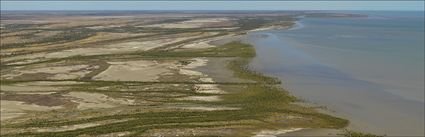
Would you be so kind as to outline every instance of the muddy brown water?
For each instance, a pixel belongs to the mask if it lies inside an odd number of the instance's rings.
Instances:
[[[311,103],[316,103],[327,107],[339,116],[350,120],[350,129],[379,134],[385,134],[391,136],[424,136],[424,65],[424,40],[423,13],[421,17],[398,17],[388,16],[377,18],[347,19],[302,19],[303,27],[292,30],[272,30],[251,33],[243,39],[256,46],[257,56],[251,64],[252,69],[280,78],[283,82],[283,86],[293,94]]]

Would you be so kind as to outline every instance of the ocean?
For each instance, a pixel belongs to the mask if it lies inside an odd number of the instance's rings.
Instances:
[[[363,18],[304,18],[299,21],[296,27],[288,30],[271,30],[251,33],[244,39],[255,46],[257,53],[251,64],[252,69],[280,78],[283,82],[282,86],[292,94],[310,103],[325,106],[336,115],[351,120],[349,128],[377,134],[396,135],[424,135],[424,25],[424,12],[403,12],[387,11],[385,12],[355,12],[370,15]]]

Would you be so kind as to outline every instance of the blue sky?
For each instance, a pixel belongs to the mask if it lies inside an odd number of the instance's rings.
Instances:
[[[1,10],[391,10],[424,11],[424,1],[1,1]]]

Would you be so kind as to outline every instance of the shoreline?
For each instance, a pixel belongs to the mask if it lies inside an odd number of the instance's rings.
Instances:
[[[208,83],[218,85],[226,93],[231,93],[229,94],[220,94],[221,98],[220,100],[213,99],[211,103],[217,102],[220,104],[232,104],[237,103],[238,108],[225,107],[209,108],[211,107],[205,108],[195,107],[185,108],[195,112],[200,110],[209,112],[202,112],[205,113],[217,113],[213,111],[223,111],[224,115],[235,113],[242,116],[245,115],[259,115],[260,117],[267,116],[265,120],[272,123],[277,122],[274,120],[282,120],[282,118],[291,121],[295,120],[296,125],[278,126],[274,126],[267,124],[269,128],[257,127],[250,132],[259,136],[264,135],[275,135],[292,131],[297,131],[303,128],[313,127],[317,126],[322,127],[329,127],[340,128],[346,124],[344,120],[319,113],[314,110],[296,105],[289,104],[297,100],[278,86],[281,83],[275,79],[250,70],[245,67],[249,62],[250,58],[254,57],[255,50],[251,46],[239,43],[230,43],[230,45],[216,48],[225,48],[235,46],[235,50],[230,52],[231,54],[235,54],[239,56],[237,60],[233,59],[229,62],[226,63],[227,69],[231,70],[234,75],[242,79],[255,81],[255,83],[249,82],[250,84],[236,92],[228,89],[226,85],[221,85],[213,79],[207,82]],[[199,100],[203,101],[208,98],[186,98],[190,101]],[[305,121],[305,116],[310,118],[312,123],[299,122],[298,120]],[[240,53],[241,49],[245,48],[249,49],[247,53]],[[44,135],[42,134],[27,134],[29,135]],[[103,81],[106,83],[110,83],[110,81]],[[245,93],[244,89],[250,92]],[[113,82],[118,84],[123,82]],[[280,130],[270,130],[275,128]],[[134,84],[141,83],[139,82],[134,82]],[[289,116],[287,111],[291,112]],[[192,67],[188,67],[190,70]],[[97,124],[92,126],[98,126]],[[27,135],[25,134],[19,134],[22,135]],[[56,80],[51,80],[52,82]],[[101,81],[96,81],[97,83]],[[123,81],[125,83],[129,82]]]
[[[369,124],[365,124],[363,123],[359,124],[359,117],[353,117],[353,121],[357,121],[357,127],[350,127],[354,125],[353,124],[349,124],[351,125],[347,127],[348,129],[358,131],[369,132],[377,134],[385,134],[390,131],[388,131],[388,129],[392,129],[390,128],[395,126],[385,126],[385,125],[380,128],[385,130],[361,130],[369,126],[370,125],[372,127],[377,125]],[[346,115],[345,116],[345,118],[350,119],[351,119],[351,115],[347,115],[347,111],[340,111],[339,109],[336,111],[331,111],[331,115],[336,116]],[[291,78],[292,75],[288,74],[283,76],[286,76],[282,78],[281,79],[281,80],[288,77]],[[303,96],[300,96],[309,92],[306,91],[301,93],[304,93],[302,94],[298,93],[298,95],[296,96],[305,97]],[[269,55],[278,58],[276,57],[280,57],[284,58],[282,57],[284,56]],[[279,52],[279,54],[287,54],[287,52]],[[301,89],[307,90],[310,89],[311,91],[311,88],[302,88]],[[402,130],[398,131],[398,132],[402,133],[406,133]],[[302,84],[296,83],[299,84],[295,86],[303,86]],[[272,68],[266,68],[272,71],[274,69]],[[334,90],[336,91],[331,93],[338,93],[338,90]],[[277,50],[276,48],[268,48],[271,49]],[[268,42],[262,42],[263,45]],[[308,31],[309,30],[304,30],[300,32]],[[272,32],[275,30],[271,30],[268,32]],[[415,132],[419,130],[411,130]],[[287,29],[283,30],[281,31],[287,31]],[[273,46],[280,46],[277,44]],[[377,95],[379,94],[374,94],[370,93],[373,95]],[[266,48],[261,49],[264,51]],[[288,48],[286,48],[286,51],[288,51]],[[364,125],[362,126],[358,126],[362,124]],[[312,81],[306,81],[309,82],[314,82]],[[312,97],[310,96],[305,96],[306,97]],[[290,46],[289,48],[289,53],[290,51]],[[369,94],[364,94],[367,95],[371,95]],[[288,61],[292,61],[294,60],[290,60]],[[301,81],[297,81],[295,82],[299,82]],[[370,112],[374,112],[376,111],[372,111]],[[288,57],[287,58],[289,57],[285,56],[284,57]],[[267,64],[270,65],[270,64],[271,63]],[[387,132],[384,131],[387,130]],[[393,130],[396,131],[397,131],[398,130]],[[310,22],[305,22],[308,23]],[[269,31],[264,31],[267,32]],[[281,44],[283,43],[278,43]],[[268,58],[263,58],[266,59]],[[285,68],[288,69],[290,68]],[[274,72],[269,72],[272,73]],[[312,73],[314,72],[309,72]],[[279,74],[274,74],[277,75]],[[298,77],[293,77],[296,78]],[[381,94],[384,95],[386,94]],[[333,95],[328,95],[331,96]],[[319,103],[322,104],[324,103]],[[346,107],[349,108],[351,107]],[[356,114],[358,113],[353,113]],[[410,113],[405,113],[408,114]],[[357,115],[352,115],[355,116]],[[391,116],[393,115],[388,115]],[[389,123],[391,122],[386,122]],[[277,33],[279,33],[278,31]],[[288,31],[287,33],[289,33]],[[272,39],[271,41],[273,41]],[[266,54],[265,56],[267,56]],[[300,56],[302,56],[301,54]],[[282,65],[284,65],[283,63]],[[308,73],[307,71],[306,73]],[[283,85],[285,85],[284,83]],[[293,86],[292,88],[294,88]],[[319,88],[318,90],[320,90]],[[314,91],[313,89],[312,91]],[[319,93],[318,91],[317,93]],[[342,93],[344,93],[343,91]],[[354,92],[353,94],[355,94]],[[386,97],[385,95],[384,97]],[[326,99],[325,97],[324,99]],[[402,102],[401,100],[400,102]],[[416,107],[415,105],[414,107]],[[333,106],[332,108],[334,108]],[[351,112],[350,110],[349,112]],[[414,112],[416,112],[415,110]],[[410,131],[409,129],[408,131]],[[420,133],[419,131],[418,133]],[[266,39],[266,36],[265,37]],[[314,98],[314,95],[313,96]]]
[[[255,135],[255,137],[270,136],[289,136],[310,135],[333,136],[340,136],[346,134],[345,128],[343,129],[334,129],[312,128],[290,128],[290,129],[268,130],[263,130]],[[281,30],[288,30],[299,29],[300,25],[299,21],[296,21],[293,26],[288,26],[284,27],[278,26],[266,27],[257,29],[250,31],[246,34],[238,36],[236,36],[237,41],[242,41],[243,37],[245,37],[251,34],[248,33],[254,32],[266,31]],[[331,115],[336,117],[340,117],[342,116],[334,112],[327,109],[322,108],[322,106],[313,103],[305,102],[301,101],[303,102],[295,102],[295,104],[300,105],[304,107],[313,108],[321,113]],[[231,41],[235,41],[235,37],[230,37]],[[257,71],[262,74],[261,75],[265,74],[266,73],[262,72]],[[284,90],[287,92],[292,93],[286,90]],[[250,70],[252,71],[256,71],[257,70]],[[274,77],[272,76],[266,76],[269,77]],[[301,28],[303,27],[301,23]],[[221,45],[217,45],[215,46],[219,46]],[[282,82],[282,86],[284,85]],[[229,40],[224,40],[227,41]]]
[[[342,129],[332,129],[312,128],[296,128],[296,130],[283,130],[286,132],[280,133],[279,134],[279,130],[273,131],[275,132],[271,131],[267,132],[270,134],[265,134],[264,136],[270,135],[275,136],[302,136],[309,135],[330,136],[337,136],[344,135],[344,130]],[[296,20],[298,21],[295,21],[294,25],[282,27],[283,26],[273,26],[255,29],[248,32],[248,34],[241,36],[244,37],[250,35],[249,33],[263,32],[279,30],[287,31],[292,30],[299,29],[304,27],[304,25],[300,23],[300,20]],[[321,105],[314,103],[304,102],[300,102],[296,104],[306,107],[310,107],[314,108],[321,113],[328,114],[337,117],[341,117],[341,115],[339,115],[334,111],[327,109],[323,109]],[[282,88],[284,88],[284,83],[282,83]],[[260,133],[259,136],[263,136]],[[263,73],[264,75],[264,72],[260,72]],[[345,127],[349,127],[349,124],[348,126]],[[238,39],[241,40],[243,39]],[[257,70],[252,70],[255,71]]]
[[[284,133],[300,132],[304,130],[321,128],[340,129],[346,127],[350,121],[318,111],[316,108],[299,104],[301,100],[290,93],[281,86],[282,81],[276,78],[251,69],[249,65],[256,56],[257,49],[252,45],[241,42],[239,39],[256,26],[269,25],[270,21],[266,23],[262,23],[263,18],[254,18],[258,24],[251,24],[248,19],[236,18],[231,20],[213,20],[225,24],[242,28],[225,33],[220,29],[209,29],[207,33],[202,29],[186,27],[200,27],[203,22],[212,20],[211,18],[204,19],[194,18],[184,24],[186,28],[170,29],[166,27],[152,31],[151,39],[136,35],[122,34],[123,38],[108,40],[106,44],[100,40],[101,44],[91,47],[92,50],[100,49],[110,51],[108,54],[98,53],[59,57],[54,59],[49,59],[15,65],[17,60],[2,66],[9,75],[2,75],[1,85],[9,86],[1,91],[2,100],[13,100],[27,107],[49,106],[53,111],[44,111],[40,110],[26,111],[23,117],[2,121],[2,136],[65,136],[94,135],[163,136],[176,135],[189,136],[193,135],[206,136],[221,134],[228,136],[260,136],[269,135],[278,136]],[[274,25],[263,28],[253,29],[258,31],[270,29],[284,28],[289,29],[295,27],[296,23],[285,22],[283,26]],[[176,27],[182,20],[167,20],[162,21],[170,27]],[[39,49],[40,53],[47,51],[58,54],[64,49]],[[116,52],[122,49],[135,48],[140,49],[147,49],[142,51]],[[41,92],[21,91],[26,90],[45,89]],[[154,48],[141,48],[137,45],[149,46]],[[222,41],[210,41],[223,38],[228,40]],[[241,24],[232,24],[234,20]],[[24,53],[12,56],[24,56]],[[117,36],[113,33],[107,36]],[[164,31],[158,34],[158,30]]]
[[[277,134],[273,134],[276,136],[293,136],[304,135],[313,134],[323,136],[335,136],[344,134],[343,130],[336,129],[332,129],[312,128],[301,129],[303,128],[292,131],[290,129],[288,132]],[[281,27],[283,26],[273,26],[256,29],[248,32],[249,33],[263,32],[280,30],[285,31],[300,29],[304,27],[304,25],[300,22],[302,19],[301,17],[300,19],[296,21],[295,20],[293,25],[289,26]],[[296,104],[306,107],[310,107],[315,108],[322,113],[331,115],[337,117],[341,117],[341,115],[334,111],[327,108],[323,109],[321,105],[316,103],[310,102],[306,102],[302,101],[304,102],[299,102]],[[282,83],[282,88],[284,88],[284,83]],[[351,125],[347,125],[347,127],[345,128],[347,128]],[[245,37],[250,34],[246,34]],[[264,73],[266,72],[262,72],[260,73]],[[287,91],[290,93],[292,92]],[[299,98],[301,97],[296,97]]]

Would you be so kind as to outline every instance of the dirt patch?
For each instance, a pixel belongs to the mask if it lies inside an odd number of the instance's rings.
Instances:
[[[277,136],[282,137],[286,137],[303,136],[309,136],[313,135],[318,136],[339,136],[343,135],[343,131],[339,129],[333,129],[315,128],[306,128],[308,129],[296,130],[298,131],[287,132],[283,134],[280,134]]]
[[[1,85],[0,88],[1,91],[58,91],[62,90],[61,88],[45,86],[32,86],[19,84],[16,84],[12,85]]]
[[[1,101],[0,106],[1,104],[1,119],[2,121],[8,119],[15,118],[20,116],[26,114],[25,111],[47,111],[51,110],[60,109],[63,107],[59,106],[50,107],[46,106],[41,106],[33,104],[27,104],[24,102],[18,101],[14,101],[0,100]]]
[[[44,95],[55,94],[59,92],[39,92],[31,91],[29,92],[13,92],[13,94],[25,94],[30,95],[35,94]]]
[[[127,131],[125,132],[118,132],[106,134],[100,135],[97,137],[119,137],[129,135],[132,133]]]
[[[90,73],[92,70],[97,69],[96,66],[82,65],[70,65],[66,66],[56,66],[48,67],[28,68],[24,68],[16,70],[13,70],[13,72],[0,76],[4,79],[16,79],[20,80],[21,79],[26,80],[30,80],[51,79],[59,80],[64,79],[76,79],[82,77],[86,74]]]
[[[113,123],[122,122],[127,121],[132,119],[126,119],[118,120],[110,119],[112,120],[108,120],[98,121],[94,123],[87,123],[71,125],[59,126],[60,127],[43,128],[36,128],[34,129],[38,132],[60,132],[73,130],[86,128],[93,127],[101,125]]]
[[[216,82],[212,78],[205,74],[199,71],[195,71],[196,68],[204,66],[209,62],[209,60],[205,58],[195,58],[190,60],[190,63],[184,66],[179,69],[179,73],[181,74],[199,78],[198,80],[202,82],[208,82],[212,83]],[[195,91],[199,93],[204,93],[219,94],[223,94],[226,93],[217,86],[218,85],[213,84],[195,84],[194,87]]]
[[[209,61],[204,58],[194,58],[188,61],[189,63],[180,67],[179,72],[179,74],[186,75],[190,77],[198,77],[196,78],[202,77],[206,77],[206,75],[205,75],[201,72],[193,70],[195,68],[206,65],[206,63]]]
[[[220,36],[211,38],[203,39],[192,42],[188,44],[185,44],[179,48],[181,49],[179,50],[184,49],[198,49],[209,48],[216,47],[218,42],[216,41],[223,41],[227,39],[229,39],[233,37],[237,37],[234,35],[223,35],[225,36]],[[226,43],[228,43],[227,41]],[[225,44],[224,42],[223,44]],[[222,45],[221,43],[220,45]]]
[[[189,110],[194,110],[209,111],[227,110],[237,110],[241,108],[228,107],[218,106],[177,106],[175,107],[169,107],[172,108],[182,109]]]
[[[193,28],[212,27],[228,27],[234,25],[234,23],[228,18],[205,18],[203,19],[194,19],[186,21],[177,22],[173,23],[166,23],[150,25],[140,26],[138,27],[150,27],[169,28]]]
[[[67,81],[36,81],[32,82],[25,82],[13,84],[5,85],[1,85],[0,88],[1,91],[18,91],[20,92],[14,92],[18,94],[20,93],[33,94],[44,94],[49,92],[50,91],[62,91],[67,89],[69,88],[65,86],[67,85],[82,84],[85,82]]]
[[[298,131],[304,129],[302,128],[290,128],[290,129],[274,130],[263,130],[258,133],[252,137],[275,137],[280,134],[284,134],[286,133]]]
[[[103,26],[95,26],[87,27],[85,28],[97,30],[106,29],[115,28],[125,26],[123,25],[107,25]]]
[[[82,84],[86,82],[70,81],[35,81],[33,82],[29,82],[21,83],[19,84],[30,86],[52,86],[63,85],[67,85]]]
[[[217,86],[219,85],[211,84],[195,84],[194,89],[195,87],[195,92],[202,93],[217,94],[225,94],[226,92],[222,90]]]
[[[65,104],[66,103],[70,103],[70,102],[63,99],[64,98],[59,95],[39,94],[1,94],[1,98],[2,100],[17,101],[24,102],[27,104],[33,104],[41,106],[46,106],[50,107],[55,106],[60,106]]]
[[[152,49],[173,43],[193,38],[195,38],[212,35],[216,33],[181,33],[173,35],[167,35],[150,39],[141,39],[129,41],[125,41],[120,43],[111,43],[113,44],[108,43],[104,45],[98,45],[90,47],[78,48],[63,50],[54,52],[46,53],[39,53],[9,57],[5,58],[1,58],[1,62],[10,62],[9,65],[14,64],[22,64],[40,61],[48,59],[58,58],[62,58],[80,55],[82,56],[97,55],[112,54],[116,54],[130,52],[151,50]],[[89,39],[95,39],[94,37]],[[15,60],[17,62],[11,62]]]
[[[252,81],[238,78],[234,76],[233,72],[225,67],[226,66],[228,62],[232,61],[235,58],[207,58],[208,61],[206,65],[200,66],[194,69],[195,70],[203,73],[217,82],[254,82]]]
[[[40,58],[34,58],[32,59],[25,59],[21,61],[18,61],[10,63],[6,63],[4,64],[11,65],[20,65],[33,63],[38,62],[44,60]]]
[[[109,68],[103,72],[94,77],[93,79],[98,80],[121,81],[157,81],[161,74],[168,73],[170,72],[172,68],[176,66],[177,61],[167,61],[163,62],[147,60],[139,60],[137,61],[115,62],[109,62],[107,63],[111,64]]]
[[[183,100],[198,101],[203,101],[210,102],[218,101],[222,100],[218,97],[220,96],[189,96],[187,97],[177,98],[177,100]]]
[[[145,51],[153,49],[159,47],[169,44],[170,44],[185,40],[192,38],[201,37],[198,35],[199,36],[194,36],[188,35],[187,37],[183,37],[186,35],[182,35],[182,37],[169,36],[174,38],[163,38],[156,40],[140,41],[136,41],[126,42],[114,44],[106,45],[105,48],[112,50],[116,50],[120,52],[133,52],[138,50],[141,51]]]
[[[48,77],[52,77],[55,75],[53,74],[41,72],[30,73],[18,72],[18,73],[2,75],[2,80],[3,78],[6,79],[25,80],[32,80],[47,79]]]
[[[100,125],[99,123],[84,123],[86,124],[71,125],[67,126],[63,126],[55,128],[49,128],[41,129],[37,129],[37,132],[59,132],[73,130],[85,128],[92,127]]]
[[[205,66],[207,64],[208,60],[205,58],[195,58],[191,59],[191,62],[183,67],[184,68],[189,69],[196,68],[201,66]]]
[[[70,93],[63,95],[70,98],[71,98],[72,101],[79,104],[78,105],[77,108],[79,109],[83,109],[102,108],[110,108],[121,105],[130,105],[134,103],[134,100],[122,99],[118,99],[112,98],[104,94],[97,93],[81,92],[70,92]]]

